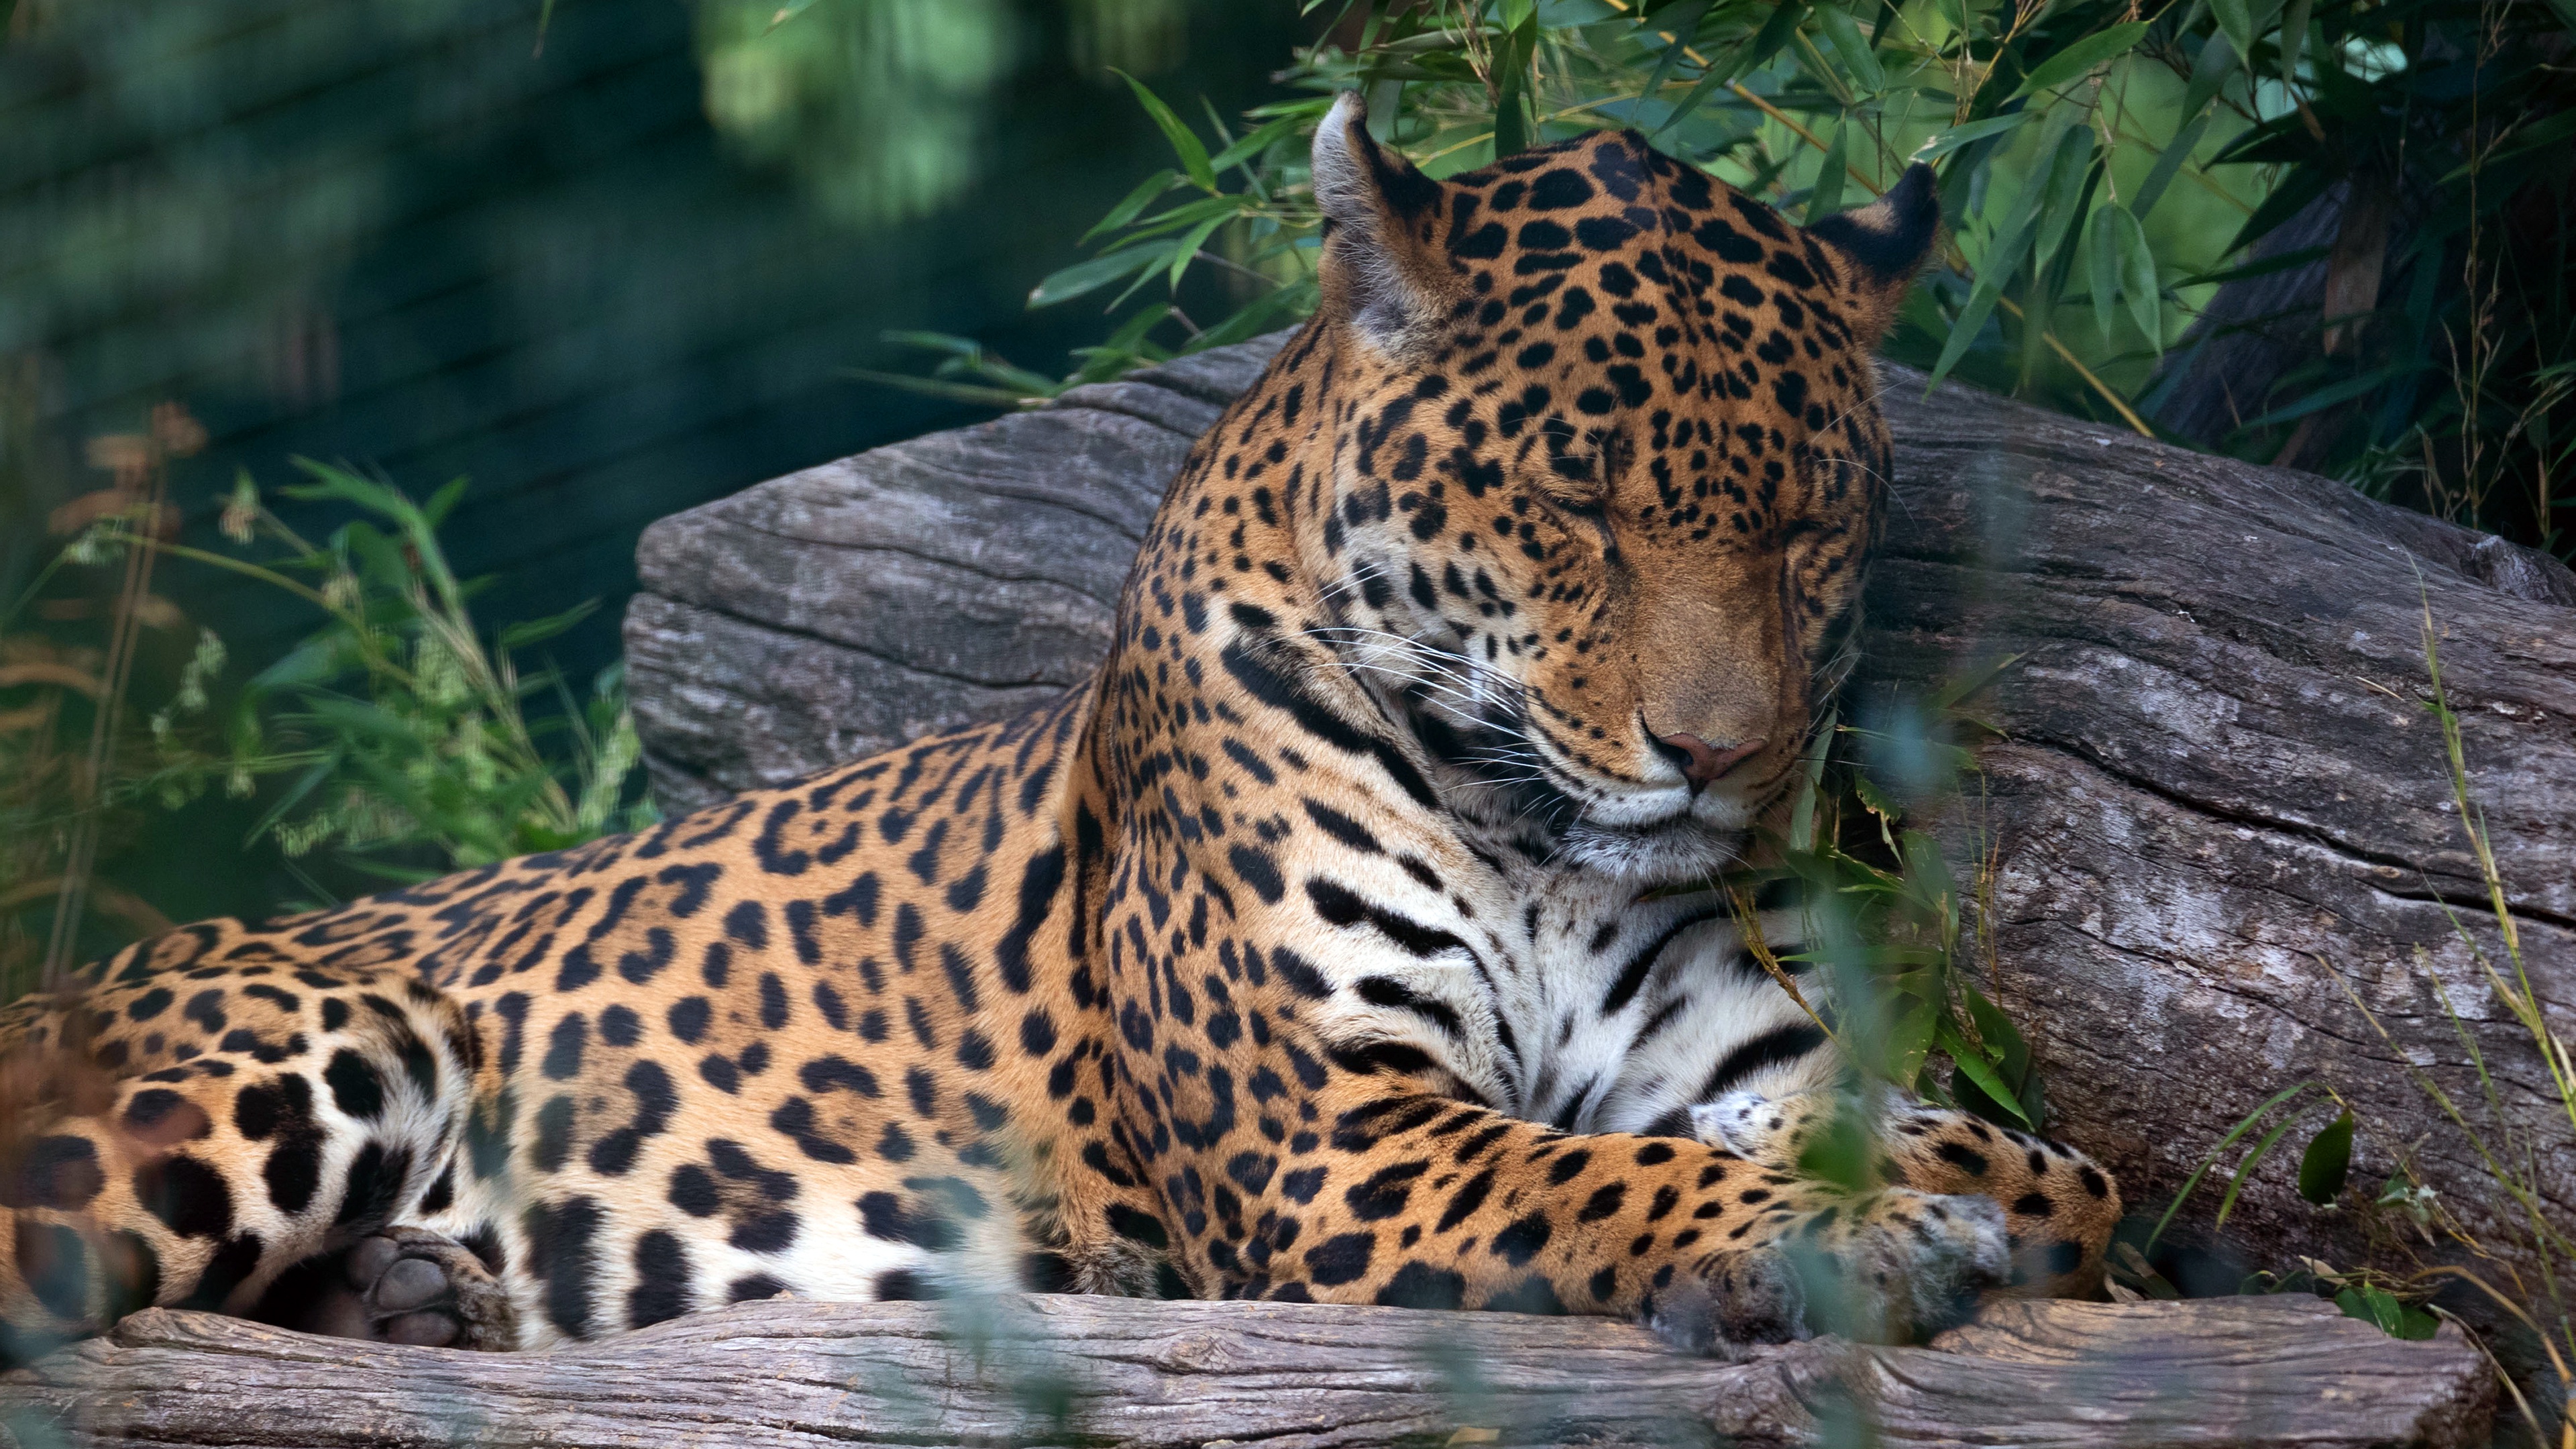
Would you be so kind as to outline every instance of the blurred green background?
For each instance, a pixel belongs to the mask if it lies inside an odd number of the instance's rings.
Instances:
[[[638,532],[648,521],[789,470],[986,414],[986,409],[854,381],[845,368],[903,364],[882,331],[933,326],[976,333],[1011,355],[1054,357],[1098,332],[1091,310],[1026,311],[1027,291],[1165,146],[1110,66],[1233,112],[1258,101],[1309,25],[1291,7],[1216,0],[883,0],[819,6],[772,31],[776,5],[735,0],[15,0],[0,51],[0,607],[18,602],[62,542],[47,519],[110,481],[91,440],[141,432],[154,405],[177,402],[205,429],[204,446],[166,469],[183,543],[220,551],[219,513],[241,470],[268,487],[296,480],[296,456],[343,464],[421,495],[457,476],[472,482],[441,531],[457,574],[491,577],[472,610],[496,626],[599,600],[596,612],[538,648],[580,689],[612,660]],[[298,879],[274,848],[243,848],[267,797],[230,802],[219,792],[110,848],[101,866],[172,920],[273,907],[367,881]],[[303,603],[257,581],[165,559],[151,587],[185,618],[140,633],[137,691],[163,693],[207,625],[229,646],[232,682],[275,659],[318,621]],[[46,597],[14,627],[77,637],[103,601]],[[270,495],[284,521],[316,537],[349,512],[342,500],[290,501]]]

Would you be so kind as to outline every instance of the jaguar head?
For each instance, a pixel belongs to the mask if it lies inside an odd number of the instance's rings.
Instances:
[[[1422,738],[1455,804],[1542,834],[1555,856],[1638,882],[1687,879],[1728,863],[1765,807],[1785,791],[1848,649],[1889,458],[1872,354],[1939,227],[1929,171],[1917,166],[1875,204],[1803,228],[1626,131],[1597,133],[1437,181],[1371,140],[1355,97],[1344,96],[1317,135],[1312,177],[1325,222],[1320,320],[1334,347],[1331,508],[1316,538],[1333,650]]]

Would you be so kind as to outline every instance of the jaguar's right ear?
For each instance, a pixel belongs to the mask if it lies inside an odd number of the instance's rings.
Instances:
[[[1364,108],[1356,91],[1338,97],[1316,134],[1312,155],[1312,186],[1325,221],[1321,282],[1323,311],[1348,323],[1361,338],[1393,360],[1419,351],[1458,290],[1436,238],[1444,219],[1445,188],[1367,134]]]

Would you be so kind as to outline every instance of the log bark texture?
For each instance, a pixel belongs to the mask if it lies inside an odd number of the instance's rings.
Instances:
[[[2553,559],[2363,498],[2328,479],[2176,450],[2088,425],[1891,368],[1885,402],[1897,442],[1887,545],[1872,580],[1866,675],[1852,707],[1883,719],[1986,660],[2017,655],[1978,707],[2003,733],[1979,748],[1983,780],[1934,813],[1965,863],[1995,849],[1985,918],[1995,947],[1990,987],[2036,1038],[2058,1133],[2111,1162],[2136,1203],[2162,1199],[2257,1102],[2303,1079],[2328,1081],[2361,1112],[2354,1180],[2376,1190],[2403,1149],[2461,1219],[2510,1257],[2528,1225],[2406,1073],[2420,1066],[2494,1132],[2441,999],[2457,1010],[2534,1153],[2543,1210],[2576,1221],[2576,1157],[2528,1037],[2503,1014],[2470,950],[2498,948],[2431,714],[2420,625],[2429,606],[2476,807],[2486,818],[2533,984],[2558,1032],[2576,1036],[2576,578]],[[689,807],[948,726],[1015,710],[1079,678],[1106,649],[1118,587],[1156,499],[1193,439],[1278,344],[1273,337],[1067,396],[1052,407],[830,463],[663,521],[645,535],[627,636],[636,709],[660,798]],[[2253,1175],[2232,1221],[2275,1267],[2301,1252],[2349,1263],[2361,1250],[2353,1213],[2319,1215],[2295,1195],[2292,1150]]]
[[[1794,1445],[1850,1440],[1849,1421],[1865,1415],[1886,1445],[2375,1446],[2463,1449],[2485,1444],[2494,1387],[2481,1358],[2454,1326],[2429,1342],[2398,1342],[2307,1297],[2148,1305],[2006,1304],[1928,1348],[1875,1348],[1817,1339],[1728,1365],[1674,1355],[1641,1330],[1604,1321],[1321,1305],[1206,1303],[1049,1296],[982,1303],[831,1305],[774,1301],[697,1315],[599,1342],[511,1356],[358,1344],[202,1314],[152,1310],[0,1381],[0,1443],[84,1446],[258,1445],[405,1449],[724,1444],[729,1449],[888,1444],[1122,1445],[1137,1449],[1583,1443]]]

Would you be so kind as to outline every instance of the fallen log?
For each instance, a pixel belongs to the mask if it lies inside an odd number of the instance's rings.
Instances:
[[[1850,1442],[1853,1420],[1866,1419],[1882,1444],[2415,1446],[2456,1449],[2485,1444],[2495,1389],[2479,1354],[2452,1325],[2430,1342],[2396,1341],[2305,1296],[2144,1305],[2009,1304],[1923,1348],[1868,1347],[1824,1339],[1767,1350],[1732,1366],[1674,1355],[1642,1330],[1606,1321],[1323,1305],[1161,1302],[1065,1296],[856,1306],[774,1301],[685,1317],[635,1333],[543,1352],[503,1355],[349,1343],[204,1314],[153,1310],[0,1380],[0,1441],[19,1446],[283,1445],[377,1449],[723,1443],[730,1449],[861,1444],[1130,1445],[1132,1449],[1327,1446]]]
[[[1967,862],[1995,852],[1982,915],[1994,945],[1991,989],[2036,1038],[2056,1131],[2112,1163],[2137,1203],[2165,1198],[2252,1106],[2302,1079],[2330,1082],[2361,1115],[2353,1178],[2376,1191],[2403,1152],[2463,1223],[2519,1266],[2528,1221],[2407,1075],[2411,1062],[2476,1112],[2481,1093],[2442,1001],[2486,1058],[2507,1114],[2530,1129],[2541,1210],[2576,1221],[2576,1144],[2559,1132],[2536,1050],[2492,995],[2472,948],[2502,960],[2480,870],[2459,822],[2429,693],[2420,624],[2435,620],[2450,703],[2461,715],[2470,795],[2487,823],[2533,986],[2554,1029],[2576,1037],[2576,576],[2545,555],[2363,498],[2331,480],[2163,447],[1953,385],[1925,394],[1920,376],[1891,367],[1885,404],[1897,442],[1888,542],[1873,577],[1861,711],[1894,712],[1993,658],[2018,656],[1979,704],[2002,735],[1982,744],[1974,787],[1925,807]],[[1275,337],[1212,352],[1030,412],[825,464],[657,523],[644,537],[626,633],[635,706],[659,797],[683,808],[1035,701],[1080,678],[1106,649],[1122,572],[1187,444],[1257,372]],[[2295,1193],[2292,1152],[2248,1182],[2230,1225],[2271,1266],[2305,1253],[2348,1264],[2364,1251],[2356,1212],[2319,1213]],[[2182,1219],[2205,1222],[2214,1192]]]

